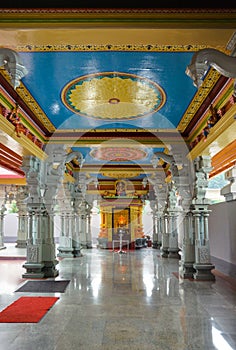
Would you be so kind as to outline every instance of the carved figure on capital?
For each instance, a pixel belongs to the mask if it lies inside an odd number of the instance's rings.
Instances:
[[[193,56],[190,65],[188,65],[186,69],[186,73],[193,81],[194,86],[198,88],[202,85],[203,79],[209,67],[216,69],[219,73],[226,77],[232,78],[236,78],[236,57],[230,56],[213,48],[208,48],[197,51]]]
[[[15,89],[20,85],[20,81],[28,72],[28,71],[21,60],[19,54],[15,51],[11,49],[7,48],[0,48],[0,66],[4,66],[5,70],[6,69],[10,76],[12,85],[13,85],[14,89]]]

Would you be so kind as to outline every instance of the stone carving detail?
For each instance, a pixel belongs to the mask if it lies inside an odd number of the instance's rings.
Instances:
[[[12,84],[15,90],[20,84],[20,81],[28,72],[26,68],[23,64],[18,53],[8,48],[0,48],[0,66],[4,66],[5,70],[6,69],[10,76]]]
[[[155,152],[155,154],[153,156],[151,161],[154,168],[156,168],[159,160],[160,158],[164,160],[165,162],[170,164],[170,169],[173,177],[174,176],[178,176],[178,167],[176,163],[176,161],[173,155],[168,155],[162,152]]]
[[[172,182],[169,186],[168,199],[168,209],[171,210],[175,209],[176,208],[177,200],[176,189],[173,183]]]
[[[210,259],[209,251],[208,247],[203,247],[205,246],[199,248],[199,263],[209,263]]]
[[[38,261],[38,250],[39,250],[38,246],[35,246],[29,245],[27,251],[28,251],[27,255],[28,259],[29,262],[33,262],[37,263]]]
[[[51,152],[51,149],[49,153],[49,157],[47,160],[47,174],[50,175],[61,176],[59,175],[64,174],[64,171],[65,165],[74,159],[78,160],[80,165],[80,169],[82,166],[84,161],[83,157],[81,153],[77,151],[71,152],[67,154],[63,153],[57,151],[57,149],[53,149]]]
[[[193,202],[194,204],[199,203],[207,203],[207,201],[205,197],[206,193],[206,190],[208,186],[208,175],[210,172],[212,168],[210,164],[210,157],[206,156],[201,156],[196,158],[194,162],[195,168],[196,173],[195,174],[196,176],[194,186],[194,197]]]
[[[236,78],[236,57],[229,56],[224,53],[212,48],[207,48],[209,49],[204,49],[200,50],[193,55],[190,65],[188,65],[186,69],[186,73],[193,81],[194,86],[198,88],[202,85],[204,76],[209,68],[210,66],[217,70],[221,74],[226,77],[232,78]]]
[[[40,161],[37,157],[33,156],[25,156],[24,158],[23,156],[22,168],[21,166],[22,169],[25,173],[27,181],[28,188],[29,190],[29,195],[32,199],[40,197],[39,185],[40,177]]]

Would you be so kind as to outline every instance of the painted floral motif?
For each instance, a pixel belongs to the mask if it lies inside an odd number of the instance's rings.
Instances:
[[[79,78],[68,83],[62,91],[62,101],[71,111],[85,117],[92,117],[98,119],[121,120],[128,119],[132,119],[148,115],[157,111],[164,105],[166,98],[164,91],[159,85],[148,79],[134,75],[125,73],[112,72],[87,75]]]

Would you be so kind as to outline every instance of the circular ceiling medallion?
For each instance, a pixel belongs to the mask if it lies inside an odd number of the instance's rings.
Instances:
[[[105,72],[86,75],[73,80],[66,85],[63,89],[61,95],[62,100],[66,107],[75,113],[85,117],[90,117],[98,119],[119,120],[133,119],[145,116],[153,113],[157,111],[165,104],[166,96],[163,89],[156,83],[146,78],[131,74],[116,72]]]
[[[100,160],[117,162],[126,161],[131,161],[140,160],[146,157],[147,153],[144,151],[140,149],[128,147],[100,147],[102,148],[95,149],[90,152],[90,155],[94,158]]]

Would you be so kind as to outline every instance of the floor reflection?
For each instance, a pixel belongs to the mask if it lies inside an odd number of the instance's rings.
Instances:
[[[162,258],[159,251],[151,248],[130,251],[125,254],[119,254],[110,250],[94,249],[84,250],[82,257],[60,259],[58,264],[59,276],[55,279],[69,279],[70,281],[65,293],[59,293],[60,302],[56,304],[38,324],[0,324],[1,345],[3,349],[16,350],[21,349],[28,350],[34,349],[55,350],[73,349],[110,350],[177,350],[236,350],[236,297],[234,285],[229,278],[222,278],[222,274],[218,273],[215,281],[194,281],[189,279],[183,280],[179,279],[178,274],[179,261],[175,259]],[[6,255],[2,261],[0,255],[0,266],[1,284],[0,303],[2,310],[21,294],[13,292],[26,280],[21,277],[25,271],[22,267],[24,260],[7,260]]]

